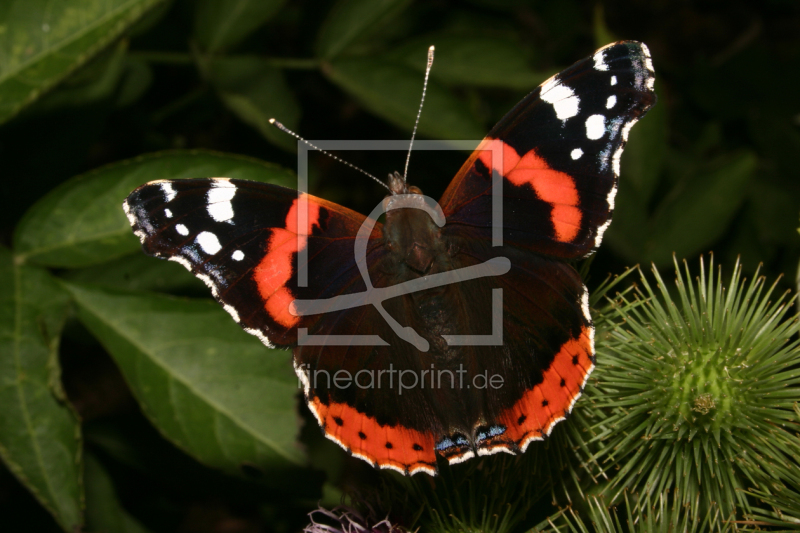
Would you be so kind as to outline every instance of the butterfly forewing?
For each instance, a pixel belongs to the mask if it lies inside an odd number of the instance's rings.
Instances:
[[[448,224],[457,234],[466,225],[474,238],[491,238],[492,220],[492,174],[502,178],[503,211],[503,234],[506,243],[564,259],[584,257],[599,245],[611,219],[619,174],[620,158],[631,128],[655,102],[653,88],[654,76],[649,51],[642,43],[620,42],[603,48],[548,80],[519,103],[495,126],[478,149],[463,166],[444,194],[440,202],[447,216]]]
[[[299,327],[308,328],[319,319],[319,315],[302,317],[292,314],[290,304],[295,298],[316,299],[365,290],[365,285],[352,259],[354,242],[365,217],[338,205],[279,186],[248,181],[215,178],[151,182],[137,189],[125,201],[124,208],[147,254],[179,262],[208,285],[217,299],[241,326],[270,346],[295,346]],[[301,287],[298,280],[300,249],[304,252],[307,282]],[[380,253],[379,241],[370,238],[368,258],[372,263]],[[338,257],[348,257],[347,261],[334,261]]]

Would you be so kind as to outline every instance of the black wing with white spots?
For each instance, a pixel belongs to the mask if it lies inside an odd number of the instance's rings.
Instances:
[[[214,296],[245,330],[257,336],[268,346],[293,346],[297,344],[297,327],[311,327],[325,315],[299,317],[291,314],[290,303],[295,299],[317,299],[350,292],[363,292],[365,287],[353,258],[353,250],[358,231],[366,217],[336,204],[283,187],[255,182],[222,178],[153,181],[140,187],[130,194],[123,206],[135,233],[141,240],[144,251],[150,255],[178,262],[209,286]],[[374,239],[369,238],[368,257],[371,264],[380,260],[380,247]],[[305,257],[308,282],[300,286],[297,275],[300,258]],[[305,219],[301,221],[301,197],[305,202]]]
[[[650,52],[643,43],[628,41],[608,45],[549,79],[520,102],[494,127],[480,147],[464,165],[439,202],[447,217],[446,231],[484,240],[490,239],[493,225],[492,176],[502,176],[502,221],[504,242],[539,253],[565,259],[582,258],[598,247],[611,220],[619,175],[620,158],[632,127],[655,103],[654,74]]]

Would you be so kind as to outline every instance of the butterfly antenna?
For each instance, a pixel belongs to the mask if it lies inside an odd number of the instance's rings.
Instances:
[[[432,66],[434,58],[434,47],[432,44],[428,50],[427,64],[423,86],[422,95],[416,119],[411,138],[403,175],[403,180],[407,182],[407,173],[409,164],[414,141],[418,127],[425,98],[429,76]]]
[[[350,163],[326,151],[321,149],[315,145],[301,137],[286,127],[281,123],[272,117],[269,121],[269,123],[288,134],[294,137],[312,148],[353,169],[371,178],[391,192],[391,190],[388,185],[373,175]]]

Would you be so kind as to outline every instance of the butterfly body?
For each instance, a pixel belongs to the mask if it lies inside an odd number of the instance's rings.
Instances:
[[[571,263],[595,251],[613,213],[621,153],[631,127],[654,103],[652,64],[646,46],[631,41],[611,44],[540,85],[503,118],[465,163],[437,204],[397,173],[389,177],[390,194],[366,217],[320,198],[276,186],[223,178],[150,182],[131,193],[123,206],[147,253],[179,262],[207,283],[217,299],[242,327],[269,346],[291,348],[307,402],[327,437],[372,465],[405,473],[437,473],[437,454],[451,463],[500,452],[520,454],[534,441],[541,440],[570,412],[595,364],[594,335],[586,289]]]

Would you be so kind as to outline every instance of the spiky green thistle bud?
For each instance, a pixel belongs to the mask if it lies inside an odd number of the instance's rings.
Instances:
[[[597,497],[590,497],[583,515],[572,508],[566,508],[537,525],[528,533],[549,532],[556,531],[564,533],[584,533],[591,531],[598,533],[670,533],[674,532],[695,533],[714,531],[721,533],[736,531],[736,524],[721,520],[716,508],[709,508],[704,517],[694,517],[690,509],[672,504],[668,495],[662,492],[653,502],[647,502],[642,513],[634,514],[631,499],[626,491],[624,495],[625,509],[609,508],[608,503]]]
[[[676,289],[671,293],[655,269],[656,286],[652,286],[642,274],[642,286],[632,301],[621,296],[620,324],[599,347],[594,392],[594,407],[607,416],[594,425],[596,453],[594,457],[605,468],[611,480],[597,491],[616,500],[626,489],[648,500],[675,489],[679,495],[673,505],[688,506],[696,517],[717,506],[725,519],[748,517],[757,501],[743,491],[773,479],[778,484],[789,463],[796,466],[797,458],[789,456],[797,447],[798,424],[792,403],[798,398],[800,351],[797,338],[798,322],[795,317],[786,318],[791,302],[785,294],[771,301],[776,285],[766,288],[764,278],[757,275],[749,282],[741,279],[741,266],[737,263],[727,289],[722,285],[721,272],[714,276],[713,261],[707,272],[701,259],[700,275],[695,284],[686,282],[690,277],[687,264],[685,277],[676,263]]]

